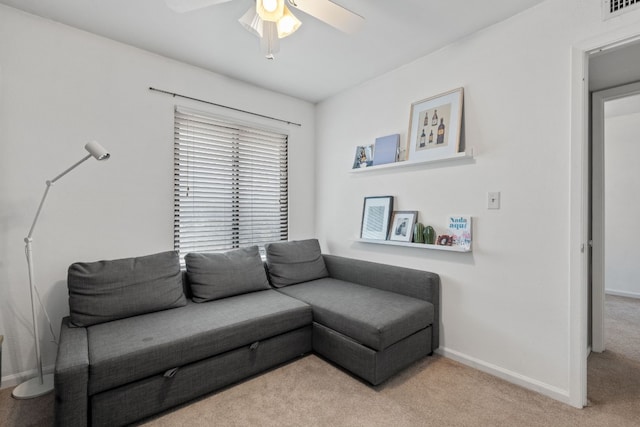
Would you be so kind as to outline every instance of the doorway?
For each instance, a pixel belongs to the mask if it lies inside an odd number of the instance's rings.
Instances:
[[[638,168],[631,162],[636,144],[630,144],[624,141],[634,140],[639,130],[633,121],[640,119],[640,43],[636,41],[610,50],[593,54],[589,59],[589,90],[591,94],[591,109],[590,192],[591,196],[589,238],[591,249],[589,283],[590,290],[589,341],[592,351],[601,352],[605,350],[605,287],[611,293],[640,296],[640,289],[636,290],[630,283],[620,283],[624,278],[629,276],[635,262],[627,257],[634,249],[628,243],[630,239],[618,225],[626,208],[631,209],[635,206],[634,192],[626,193],[638,179],[633,174]],[[604,143],[606,139],[614,139],[608,144]],[[625,132],[632,133],[625,136]]]
[[[591,179],[592,175],[591,160],[591,93],[631,82],[640,80],[640,34],[637,27],[625,27],[607,34],[587,40],[573,46],[572,52],[571,123],[571,157],[570,228],[569,232],[570,242],[569,261],[570,281],[569,304],[570,320],[570,336],[569,357],[570,361],[568,402],[572,405],[579,408],[587,405],[587,359],[592,347],[592,330],[591,326],[593,301],[591,281],[592,273],[590,244],[591,240]]]
[[[640,202],[634,195],[639,193],[640,187],[635,159],[635,154],[640,154],[636,137],[640,134],[640,82],[594,92],[592,96],[592,196],[592,273],[591,277],[592,291],[592,351],[602,352],[606,349],[605,314],[605,294],[640,298],[640,283],[636,278],[640,270],[635,255],[640,255],[632,236],[636,233],[630,222],[640,214]]]
[[[639,171],[634,160],[640,149],[636,149],[640,127],[640,45],[637,41],[589,56],[589,92],[591,96],[589,168],[589,243],[591,248],[589,262],[589,343],[593,352],[588,362],[588,392],[590,403],[612,407],[637,396],[632,391],[640,377],[634,357],[629,357],[629,343],[636,334],[636,326],[628,323],[620,328],[630,316],[621,313],[625,309],[635,310],[635,300],[630,306],[624,297],[640,297],[640,287],[633,270],[639,271],[634,240],[637,233],[631,223],[640,213],[640,200],[636,196],[640,188]]]

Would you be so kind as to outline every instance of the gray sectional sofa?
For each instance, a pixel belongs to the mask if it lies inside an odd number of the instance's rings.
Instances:
[[[70,315],[63,319],[55,371],[56,424],[63,426],[114,426],[132,423],[226,386],[313,351],[374,385],[381,383],[408,365],[433,352],[439,345],[439,276],[433,273],[322,254],[317,240],[266,244],[266,264],[262,261],[257,247],[240,249],[221,254],[188,254],[185,258],[187,271],[182,273],[177,253],[167,252],[143,257],[88,263],[76,263],[70,266],[68,279]]]

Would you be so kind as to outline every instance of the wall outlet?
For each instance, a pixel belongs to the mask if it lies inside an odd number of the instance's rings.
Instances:
[[[500,192],[488,192],[488,209],[500,209]]]

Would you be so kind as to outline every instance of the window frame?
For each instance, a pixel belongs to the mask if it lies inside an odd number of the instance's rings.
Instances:
[[[176,105],[174,112],[174,173],[173,188],[174,210],[174,248],[180,255],[182,263],[187,252],[220,252],[248,246],[258,245],[263,254],[263,245],[268,242],[288,240],[289,232],[289,133],[281,129],[270,128],[260,124]],[[225,200],[219,204],[211,202],[194,201],[204,189],[210,191],[216,199]],[[218,212],[210,220],[197,217],[207,212],[206,203],[217,206]],[[213,175],[218,178],[198,176],[199,173],[209,173],[207,166],[216,171]],[[189,166],[188,155],[189,149],[196,158]],[[208,161],[202,155],[219,156]],[[208,227],[214,230],[217,223],[218,231],[204,231]],[[193,231],[198,229],[198,221],[203,235]],[[187,125],[191,120],[194,124],[190,131]],[[208,214],[213,216],[215,208],[211,207]],[[208,144],[215,148],[205,149]],[[225,172],[221,166],[229,167]],[[222,136],[215,134],[219,129]],[[185,206],[190,200],[191,206]]]

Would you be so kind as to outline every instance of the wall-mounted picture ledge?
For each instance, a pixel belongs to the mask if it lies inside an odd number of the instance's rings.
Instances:
[[[363,173],[386,169],[395,168],[423,165],[451,162],[455,162],[474,159],[474,155],[477,155],[477,151],[472,148],[468,148],[465,152],[461,152],[445,157],[435,159],[423,160],[409,160],[385,164],[377,166],[372,166],[350,170],[351,173]]]
[[[440,251],[457,252],[464,253],[468,252],[472,252],[472,248],[465,248],[457,246],[444,246],[432,244],[415,243],[387,240],[382,240],[366,239],[360,238],[354,240],[357,242],[362,243],[381,244],[379,245],[397,246],[408,247],[420,249],[438,250]]]

